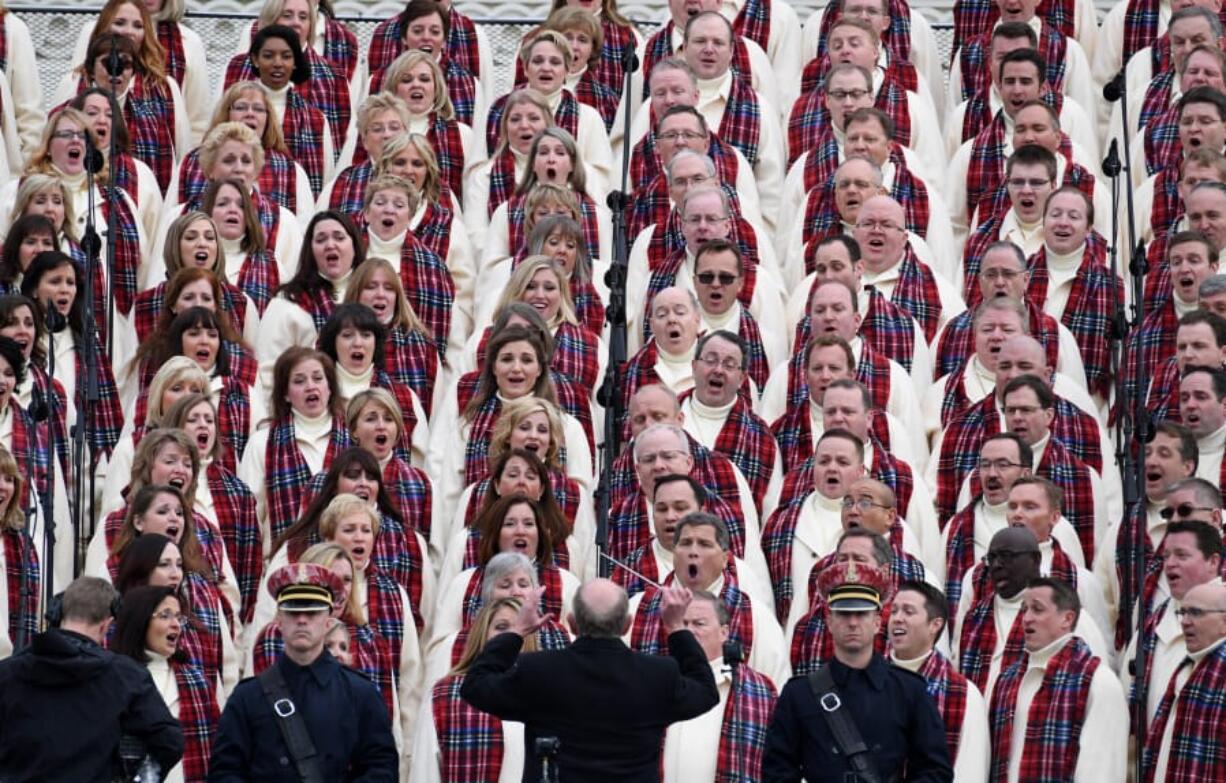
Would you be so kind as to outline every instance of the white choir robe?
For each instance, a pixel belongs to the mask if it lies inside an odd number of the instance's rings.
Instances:
[[[1104,597],[1107,603],[1113,628],[1119,612],[1125,611],[1135,618],[1136,606],[1120,607],[1121,588],[1116,567],[1116,550],[1122,523],[1116,522],[1109,527],[1106,538],[1101,542],[1096,553],[1093,570],[1104,590]],[[1156,552],[1165,535],[1168,522],[1161,517],[1159,513],[1164,504],[1156,504],[1146,499],[1146,526],[1151,545]],[[1159,571],[1158,583],[1154,592],[1152,607],[1156,607],[1170,595],[1170,587],[1164,572]]]
[[[254,345],[258,367],[257,388],[265,395],[271,394],[274,382],[273,373],[277,359],[288,349],[295,346],[316,347],[319,335],[312,315],[295,302],[283,296],[274,296],[269,301],[261,321],[264,331],[263,339]]]
[[[920,408],[914,385],[906,370],[890,359],[890,388],[886,411],[893,415],[901,422],[920,422]],[[768,380],[757,409],[760,416],[768,422],[773,422],[786,413],[788,390],[788,364],[774,367]],[[906,433],[911,455],[924,455],[928,453],[923,440],[923,435],[915,426],[909,426]],[[853,353],[858,362],[863,348],[863,340],[858,336],[851,341]],[[899,445],[891,440],[892,449]],[[816,435],[813,443],[816,447]]]
[[[1100,92],[1092,78],[1092,71],[1087,54],[1075,37],[1066,37],[1066,46],[1063,83],[1061,91],[1065,99],[1075,101],[1090,119],[1096,118],[1099,104],[1102,100]],[[953,53],[946,92],[947,106],[956,106],[962,102],[963,81],[959,48]],[[1041,39],[1043,35],[1043,21],[1037,14],[1027,23]]]
[[[1197,440],[1199,455],[1195,476],[1207,480],[1217,487],[1221,482],[1221,468],[1224,448],[1226,448],[1226,426],[1224,426],[1204,437]]]
[[[923,162],[921,172],[939,172],[944,170],[948,157],[938,131],[941,126],[932,94],[933,90],[927,83],[923,75],[919,73],[917,91],[906,91],[907,108],[911,130],[911,147]],[[885,78],[885,72],[881,66],[874,69],[872,88],[875,99]]]
[[[722,657],[709,661],[719,694],[719,700],[716,706],[695,718],[670,724],[666,731],[662,756],[663,782],[668,783],[704,783],[717,779],[719,747],[725,712],[731,688],[731,674]],[[757,636],[755,630],[754,646],[756,650]]]
[[[1110,81],[1124,67],[1123,56],[1125,21],[1131,0],[1117,0],[1103,18],[1099,32],[1097,43],[1091,57],[1092,69],[1095,81],[1101,86]],[[1166,32],[1172,11],[1169,0],[1159,0],[1156,8],[1157,16],[1157,25],[1156,34],[1160,36]],[[1148,48],[1143,50],[1148,58]]]
[[[768,677],[779,691],[791,676],[789,649],[785,642],[783,633],[773,614],[768,608],[757,605],[751,597],[752,617],[752,641],[745,664]],[[629,608],[632,629],[639,609],[647,593],[639,592],[630,599]],[[724,580],[722,575],[705,590],[718,596],[724,587]],[[633,630],[623,635],[623,640],[630,646]]]
[[[951,320],[966,310],[966,306],[955,285],[934,271],[933,278],[937,289],[941,311],[937,325],[937,333]],[[891,299],[899,278],[902,261],[901,256],[893,265],[886,269],[874,273],[866,267],[861,278],[862,285],[866,287],[870,285],[874,287],[887,299]],[[921,255],[919,259],[920,263],[927,264]]]
[[[449,239],[448,253],[443,260],[452,278],[455,288],[455,294],[452,315],[453,324],[458,321],[463,326],[457,330],[458,334],[472,334],[473,328],[476,288],[476,256],[469,240],[469,236],[461,215],[457,213],[453,215]],[[415,232],[424,218],[428,205],[424,199],[419,202],[418,208],[410,220],[409,229]],[[399,266],[397,258],[392,263],[398,270]]]
[[[477,270],[476,289],[484,295],[491,293],[496,301],[510,273],[491,278],[491,272],[499,262],[508,261],[518,253],[519,248],[512,248],[509,243],[508,208],[509,202],[503,202],[492,214],[486,234],[486,242],[476,266]],[[612,258],[612,227],[610,210],[602,203],[597,202],[595,206],[596,218],[599,234],[599,257],[591,259],[593,267],[602,271],[608,268]],[[482,302],[485,306],[479,309],[479,313],[492,312],[493,304],[486,305]],[[528,237],[526,231],[522,239],[526,244]]]
[[[795,626],[803,616],[809,612],[811,602],[808,589],[809,575],[816,562],[835,550],[839,538],[843,532],[841,517],[841,498],[833,499],[829,498],[814,490],[805,499],[795,527],[791,547],[789,572],[792,580],[792,597],[788,615],[784,627],[785,636],[790,640]]]
[[[1000,674],[1005,644],[1014,621],[1018,617],[1024,591],[1020,591],[1011,599],[1004,599],[998,594],[993,597],[993,615],[996,633],[996,643],[989,671],[988,685],[984,692],[989,704],[995,683]],[[1084,614],[1078,617],[1073,633],[1084,641],[1092,653],[1102,659],[1105,667],[1109,670],[1113,661],[1111,645],[1103,637],[1096,623]],[[965,617],[978,596],[966,592],[959,603],[953,635],[953,661],[960,661],[960,634]]]
[[[1120,781],[1125,779],[1129,717],[1127,700],[1118,680],[1112,674],[1104,661],[1091,676],[1079,742],[1079,751],[1073,779],[1074,783],[1092,783],[1098,781]],[[1062,637],[1041,650],[1030,653],[1014,706],[1007,783],[1017,783],[1029,719],[1029,711],[1035,697],[1045,681],[1045,668],[1050,659],[1070,641],[1072,634]]]
[[[648,262],[647,247],[656,228],[654,225],[642,230],[631,248],[627,285],[627,348],[630,356],[643,346],[643,327],[652,302],[646,300],[651,273]],[[748,311],[757,320],[761,333],[783,333],[786,328],[783,315],[783,286],[771,265],[774,261],[773,253],[760,234],[757,243],[761,261],[756,268],[756,279]],[[694,293],[694,266],[696,262],[691,251],[687,246],[685,261],[680,264],[672,284]]]
[[[714,451],[720,433],[727,420],[732,404],[719,409],[718,420],[700,414],[695,406],[696,396],[691,396],[681,403],[682,425],[686,431],[708,449]],[[766,518],[777,504],[782,487],[783,473],[779,450],[776,449],[775,458],[761,516]],[[738,473],[743,479],[743,474],[735,463]]]
[[[5,20],[5,48],[7,64],[3,72],[6,87],[12,98],[6,100],[6,106],[12,106],[17,126],[17,149],[13,149],[13,142],[5,130],[5,146],[8,151],[7,157],[16,163],[13,170],[20,170],[22,161],[29,157],[39,145],[42,131],[47,115],[43,106],[44,98],[34,46],[28,25],[16,14],[8,14]],[[84,27],[92,30],[93,25],[88,24]]]
[[[396,745],[402,756],[411,745],[415,721],[422,699],[423,651],[416,627],[411,615],[411,602],[404,587],[396,585],[404,611],[403,634],[400,659],[397,663],[397,677],[392,709],[391,729]],[[351,600],[358,600],[363,616],[369,619],[368,600],[368,583],[364,571],[355,571],[352,589]]]
[[[1130,160],[1132,167],[1132,183],[1134,187],[1139,186],[1148,176],[1148,158],[1145,148],[1145,128],[1138,127],[1141,103],[1137,102],[1138,109],[1134,111],[1130,102]],[[1110,123],[1104,130],[1108,146],[1113,139],[1119,142],[1119,155],[1123,155],[1123,130],[1120,103],[1116,102],[1112,104]],[[1170,84],[1170,99],[1164,108],[1176,107],[1183,93],[1177,75]],[[1143,94],[1139,99],[1143,99]]]
[[[910,35],[910,51],[909,60],[929,86],[942,84],[944,78],[941,50],[931,26],[924,15],[913,7],[909,15]],[[804,22],[802,34],[801,63],[806,64],[817,56],[821,31],[826,8],[822,7],[812,12]],[[930,95],[937,110],[944,110],[943,97],[937,89]],[[883,66],[888,66],[887,50],[882,46],[878,62]]]
[[[1172,706],[1172,717],[1167,720],[1165,730],[1161,740],[1153,780],[1167,780],[1166,775],[1173,735],[1178,721],[1174,717],[1184,710],[1184,705],[1178,702],[1183,689],[1191,678],[1196,668],[1207,658],[1211,657],[1216,650],[1226,641],[1226,637],[1222,637],[1204,649],[1188,655],[1194,665],[1178,671],[1175,676],[1174,699]]]
[[[786,89],[786,85],[798,84],[806,60],[802,57],[801,42],[802,29],[798,15],[790,3],[773,0],[763,0],[769,8],[770,20],[767,44],[763,47],[770,60],[771,70],[764,74],[765,80],[777,82],[780,90]],[[733,24],[744,7],[746,0],[724,0],[718,10]],[[776,101],[775,106],[791,105]]]
[[[442,758],[433,711],[433,704],[430,695],[437,678],[425,681],[424,694],[416,724],[416,732],[412,742],[410,776],[414,783],[445,783],[440,766]],[[489,783],[519,783],[522,779],[524,760],[524,723],[502,720],[501,724],[502,730],[502,756],[498,779]]]
[[[145,653],[148,659],[144,667],[148,672],[151,680],[167,709],[177,720],[182,718],[180,713],[181,705],[178,686],[174,671],[171,667],[167,658],[157,653],[146,649]],[[164,783],[183,783],[185,779],[181,760],[159,778]],[[224,703],[218,694],[219,708],[224,708]]]
[[[987,705],[982,694],[974,683],[968,680],[966,684],[965,712],[959,734],[957,757],[953,759],[954,783],[976,783],[987,780],[991,762],[991,746]],[[918,674],[920,669],[927,661],[928,655],[915,659],[900,659],[892,652],[889,659],[893,664]]]

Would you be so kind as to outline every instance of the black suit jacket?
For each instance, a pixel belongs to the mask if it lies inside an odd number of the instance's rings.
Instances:
[[[618,781],[624,783],[657,783],[663,735],[669,724],[701,715],[719,703],[719,695],[706,656],[690,631],[679,631],[668,636],[670,658],[631,651],[620,639],[579,638],[566,650],[519,655],[523,639],[515,633],[503,633],[490,641],[467,673],[461,692],[463,698],[482,711],[525,724],[525,782],[539,780],[541,764],[534,752],[536,737],[556,737],[561,741],[557,761],[560,781]]]

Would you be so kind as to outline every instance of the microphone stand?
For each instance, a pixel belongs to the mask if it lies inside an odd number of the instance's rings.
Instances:
[[[88,468],[86,464],[86,434],[90,429],[100,396],[97,379],[99,364],[95,302],[95,270],[101,262],[99,255],[101,244],[95,225],[95,177],[104,165],[102,155],[94,146],[91,134],[86,130],[86,155],[87,197],[86,224],[81,243],[87,261],[79,291],[82,318],[81,343],[76,349],[82,352],[83,378],[76,383],[77,421],[71,431],[72,443],[71,465],[73,486],[70,495],[74,528],[78,542],[88,540],[87,523],[92,533],[94,513],[95,479],[94,463],[96,456],[91,446]],[[108,214],[108,247],[113,259],[115,230],[113,223],[116,211],[112,206]],[[74,559],[74,575],[79,575],[81,562],[79,550]],[[113,155],[114,151],[114,132],[110,134]],[[110,185],[108,197],[113,197],[114,187]],[[88,516],[85,509],[88,501]]]
[[[106,294],[107,324],[107,356],[113,355],[114,325],[114,298],[113,293],[114,269],[117,240],[116,228],[117,214],[116,202],[122,198],[115,184],[115,171],[111,170],[108,177],[106,199],[109,208],[106,215],[107,227],[107,278]],[[123,66],[116,44],[118,36],[112,33],[112,46],[107,58],[106,65],[111,91],[112,105],[114,109],[119,109],[119,86],[122,78]],[[112,166],[117,154],[117,143],[112,121],[112,129],[108,136],[108,146],[107,163]],[[92,339],[94,334],[86,332]]]
[[[1121,467],[1125,503],[1139,524],[1144,525],[1145,515],[1144,477],[1145,465],[1144,447],[1152,437],[1151,424],[1145,404],[1146,392],[1142,387],[1146,369],[1139,364],[1132,394],[1119,395],[1127,388],[1120,377],[1116,377],[1118,432],[1122,435],[1117,442],[1117,457],[1123,460]],[[1128,241],[1133,250],[1129,266],[1133,298],[1131,323],[1124,314],[1122,305],[1118,309],[1112,326],[1113,339],[1119,339],[1120,355],[1119,366],[1124,368],[1128,328],[1137,329],[1144,321],[1144,279],[1148,269],[1144,243],[1137,239],[1134,196],[1132,181],[1128,100],[1124,67],[1103,89],[1104,98],[1109,101],[1120,100],[1124,182]],[[1134,712],[1133,727],[1138,749],[1135,760],[1136,780],[1144,777],[1142,748],[1146,737],[1147,718],[1146,711],[1148,683],[1146,676],[1149,655],[1143,643],[1137,643],[1134,664],[1135,697],[1138,707]],[[1136,629],[1143,634],[1149,609],[1143,592],[1148,563],[1143,551],[1135,556],[1134,577],[1138,595]],[[1118,181],[1113,186],[1113,194],[1120,187]],[[1114,272],[1115,252],[1112,256]]]
[[[54,495],[55,473],[57,464],[58,420],[56,409],[58,401],[54,391],[54,370],[55,362],[54,333],[64,326],[65,320],[50,299],[44,303],[44,318],[47,331],[47,384],[41,392],[36,392],[31,404],[31,415],[35,422],[45,422],[47,436],[46,447],[46,457],[48,468],[47,481],[39,494],[43,509],[44,561],[43,565],[45,605],[49,605],[55,591],[54,579],[55,569],[56,523],[54,517]]]
[[[736,697],[736,693],[740,665],[744,663],[744,649],[741,643],[733,639],[723,642],[722,652],[724,663],[729,669],[731,681],[728,696],[729,702]],[[733,780],[750,780],[755,776],[748,771],[744,769],[745,761],[743,754],[732,754],[734,758]]]
[[[600,575],[607,578],[611,572],[612,563],[607,559],[608,527],[611,508],[611,487],[614,463],[619,453],[619,440],[622,417],[621,370],[627,359],[626,286],[628,271],[629,238],[627,234],[626,212],[630,202],[628,187],[630,153],[628,149],[622,160],[621,189],[610,193],[607,202],[611,211],[613,259],[605,278],[610,293],[606,311],[606,320],[610,327],[609,353],[604,380],[597,394],[597,400],[605,409],[604,438],[601,450],[600,478],[596,493],[596,526],[597,564]],[[624,145],[631,145],[632,77],[639,65],[633,45],[623,49],[623,65]]]
[[[31,640],[27,625],[30,619],[25,616],[27,600],[35,588],[30,583],[27,564],[23,561],[19,570],[19,591],[22,598],[20,605],[23,614],[17,625],[16,636],[13,642],[13,653],[19,652],[28,646]],[[35,498],[35,492],[31,489],[30,496],[30,505],[24,509],[26,523],[19,533],[28,552],[36,551],[31,529],[37,513]],[[33,623],[35,628],[40,624],[36,607]],[[6,552],[6,556],[12,557],[11,553]],[[11,502],[18,500],[14,498]]]

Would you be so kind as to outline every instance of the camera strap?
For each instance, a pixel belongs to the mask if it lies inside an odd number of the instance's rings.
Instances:
[[[304,720],[292,699],[279,665],[272,665],[257,677],[265,696],[268,700],[276,717],[276,724],[288,749],[302,783],[326,783],[319,766],[317,752]]]
[[[828,665],[808,674],[807,681],[839,750],[846,758],[857,779],[869,783],[880,783],[881,778],[860,732],[848,710],[843,705]]]

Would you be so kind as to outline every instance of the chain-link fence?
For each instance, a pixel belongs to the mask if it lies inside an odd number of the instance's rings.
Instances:
[[[83,28],[94,23],[97,9],[16,5],[9,8],[19,15],[30,29],[38,60],[42,87],[46,105],[50,106],[56,86],[72,66],[72,55]],[[225,67],[230,58],[246,45],[247,33],[254,15],[235,12],[189,12],[185,23],[200,35],[206,46],[211,85],[220,85]],[[487,36],[495,63],[512,63],[516,56],[521,37],[540,20],[526,17],[511,18],[475,18]],[[371,35],[383,17],[340,16],[358,37],[363,53],[367,51]],[[935,25],[935,31],[943,63],[948,61],[953,32],[945,25]],[[499,67],[496,74],[495,95],[510,90],[514,71],[509,67]],[[636,26],[646,36],[654,33],[660,23],[654,20],[636,19]]]

